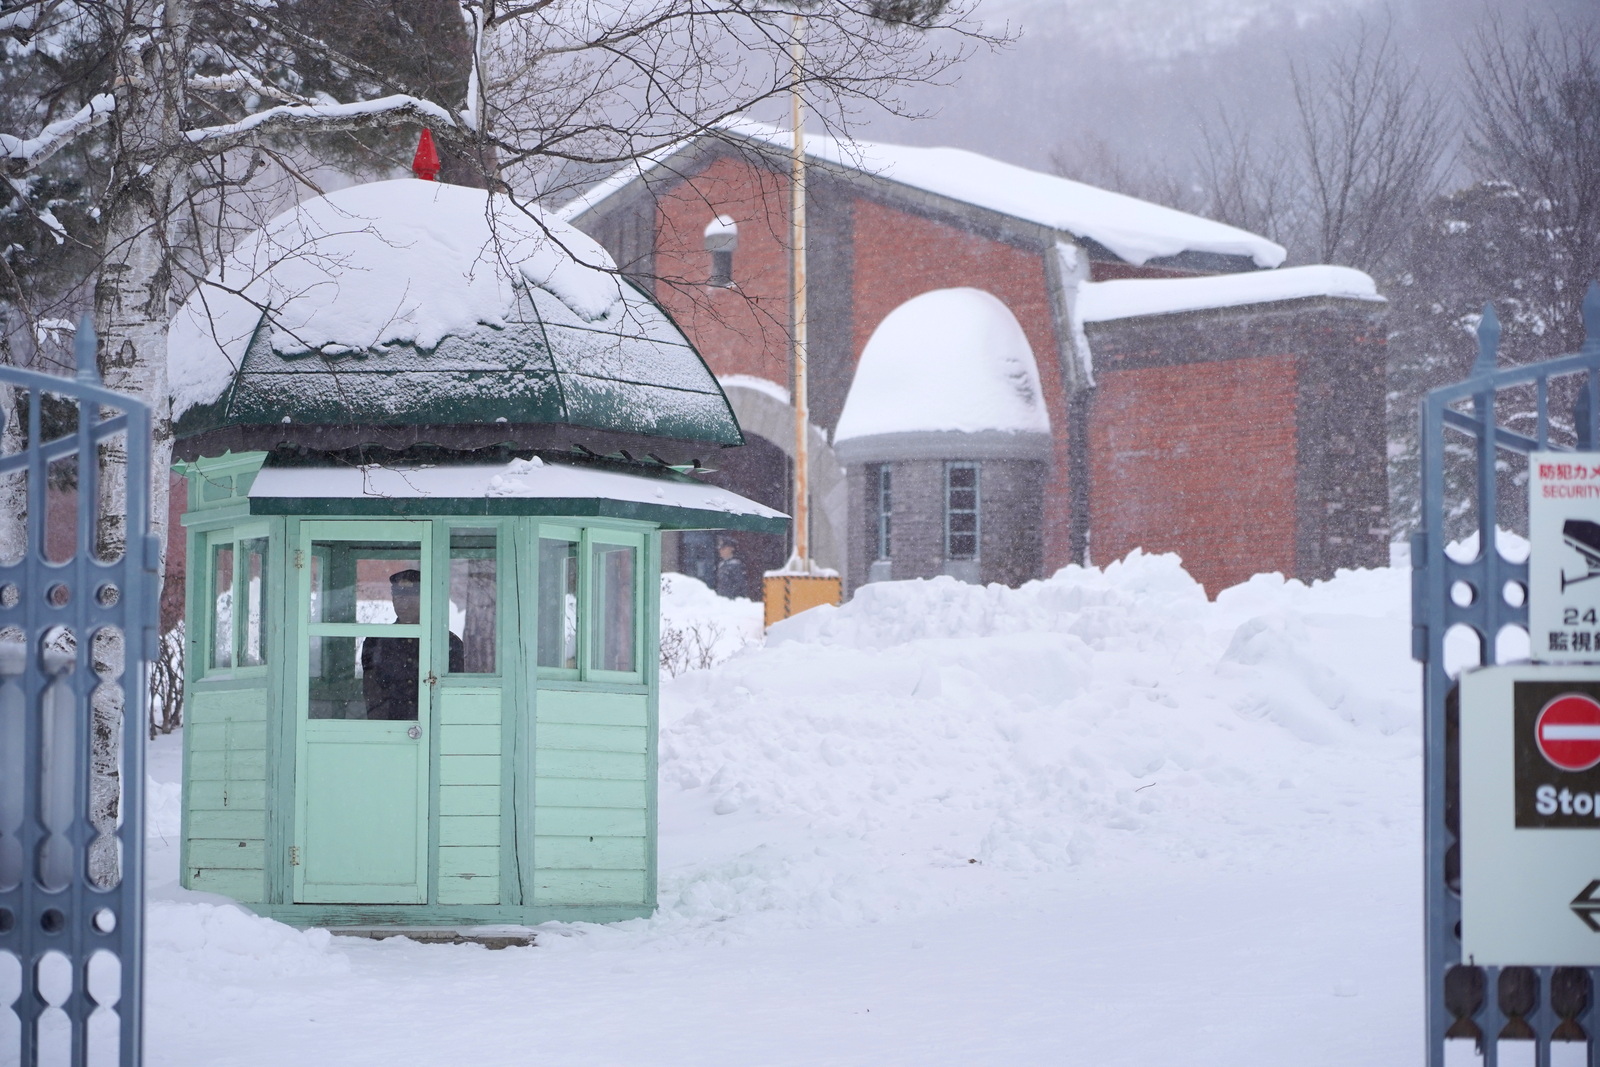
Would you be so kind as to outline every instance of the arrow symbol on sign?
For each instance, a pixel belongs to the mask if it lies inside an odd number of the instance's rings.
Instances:
[[[1600,879],[1595,879],[1573,899],[1570,906],[1576,915],[1593,931],[1600,932],[1600,894]]]

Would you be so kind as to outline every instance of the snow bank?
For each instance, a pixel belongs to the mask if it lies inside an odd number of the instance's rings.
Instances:
[[[341,953],[331,951],[332,935],[324,929],[299,930],[226,904],[151,902],[147,905],[146,946],[152,963],[165,975],[182,977],[204,986],[239,978],[263,976],[287,977],[338,974],[348,970],[349,962]]]
[[[702,670],[720,664],[747,647],[759,646],[763,641],[764,611],[762,603],[744,598],[723,598],[699,579],[679,573],[663,573],[660,580],[660,626],[663,676],[675,676],[691,670]]]
[[[160,781],[153,777],[147,778],[145,799],[146,815],[145,833],[147,837],[177,841],[181,834],[182,806],[182,785],[180,781]]]
[[[992,430],[1048,434],[1050,427],[1034,355],[1020,325],[1005,304],[991,294],[975,288],[953,288],[926,292],[896,307],[875,329],[864,349],[834,436],[835,442],[895,432]]]
[[[268,311],[272,345],[280,354],[346,355],[397,341],[432,350],[445,336],[482,324],[502,327],[515,306],[515,287],[527,284],[551,292],[585,322],[609,321],[646,299],[619,283],[608,255],[591,239],[539,209],[476,189],[412,179],[358,185],[306,201],[247,237],[182,305],[169,330],[169,369],[175,417],[193,406],[217,401],[231,382],[264,311]]]
[[[1326,847],[1388,830],[1415,798],[1384,777],[1417,755],[1417,673],[1407,659],[1407,572],[1347,572],[1313,587],[1265,574],[1210,601],[1173,556],[1134,555],[1103,570],[1072,567],[1020,589],[978,587],[949,579],[871,584],[845,606],[816,608],[770,629],[766,645],[663,687],[661,912],[651,928],[660,934],[721,924],[799,927],[862,922],[947,907],[999,891],[968,869],[1027,876],[1100,870],[1151,859],[1250,866],[1270,862],[1314,833]],[[723,837],[750,843],[709,863],[693,855],[673,823],[711,835],[705,821],[728,820]]]
[[[1041,173],[959,149],[911,147],[810,135],[806,139],[807,157],[1096,241],[1126,261],[1136,264],[1189,251],[1248,257],[1260,267],[1277,267],[1287,255],[1284,248],[1266,238],[1217,222],[1057,176]],[[623,170],[559,209],[562,218],[572,219],[664,163],[686,146],[678,143]],[[727,133],[788,154],[792,140],[791,132],[744,119],[726,123]]]
[[[1126,279],[1094,283],[1085,281],[1078,286],[1076,310],[1080,322],[1093,322],[1322,296],[1383,302],[1370,275],[1347,267],[1317,265],[1256,272],[1176,279]]]

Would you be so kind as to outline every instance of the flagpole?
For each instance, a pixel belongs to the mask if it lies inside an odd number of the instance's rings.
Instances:
[[[807,574],[812,570],[809,552],[809,482],[808,447],[809,409],[807,382],[807,362],[806,181],[802,79],[804,52],[804,20],[796,13],[792,18],[791,56],[793,65],[793,83],[791,91],[792,141],[790,227],[792,263],[791,280],[792,336],[792,383],[795,426],[793,523],[794,541],[793,568]]]

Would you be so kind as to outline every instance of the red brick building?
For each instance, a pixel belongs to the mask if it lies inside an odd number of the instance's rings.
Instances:
[[[1269,569],[1308,579],[1387,561],[1382,301],[1365,275],[1332,266],[1278,269],[1285,251],[1264,238],[1202,218],[958,150],[909,148],[808,138],[808,265],[814,557],[846,574],[848,583],[943,573],[1013,584],[1075,562],[1109,563],[1133,548],[1177,552],[1210,593]],[[664,154],[644,167],[614,176],[565,209],[566,216],[597,239],[669,309],[721,380],[752,444],[714,459],[730,488],[778,507],[786,504],[790,445],[787,132],[743,123]],[[894,432],[839,437],[841,415],[870,405],[856,383],[863,355],[892,312],[934,292],[975,290],[999,300],[1021,330],[1023,356],[994,370],[1033,398],[1047,431],[930,414],[928,425],[895,424]],[[954,366],[987,358],[929,334],[923,374],[955,382]],[[785,548],[749,537],[739,548],[753,574],[782,562]],[[681,565],[689,572],[711,548],[685,540]],[[912,400],[903,406],[940,409],[960,399]],[[912,384],[902,340],[895,371]],[[895,400],[876,389],[869,403],[881,409]],[[980,305],[953,296],[940,307]]]

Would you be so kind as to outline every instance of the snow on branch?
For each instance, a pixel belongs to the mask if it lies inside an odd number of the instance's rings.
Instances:
[[[226,74],[213,76],[193,76],[186,81],[190,90],[229,92],[253,92],[261,96],[293,104],[308,104],[307,99],[271,85],[246,71],[238,70]]]
[[[397,120],[425,121],[449,128],[456,128],[458,123],[445,109],[432,102],[401,94],[345,104],[282,105],[254,114],[238,122],[186,131],[184,135],[190,143],[216,149],[243,142],[256,135],[292,130],[319,132],[370,127]]]
[[[0,158],[4,163],[4,170],[7,175],[19,176],[35,168],[83,133],[105,122],[115,109],[115,98],[109,94],[99,94],[74,115],[48,125],[35,137],[24,139],[0,133]]]

